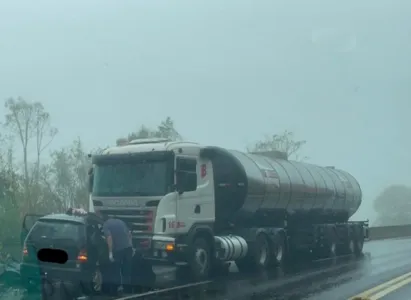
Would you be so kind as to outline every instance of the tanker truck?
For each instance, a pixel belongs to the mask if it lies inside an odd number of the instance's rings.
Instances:
[[[283,265],[297,255],[305,253],[317,258],[334,258],[341,254],[361,255],[364,241],[368,234],[368,222],[350,222],[349,218],[355,213],[361,204],[362,194],[360,186],[356,179],[347,172],[331,167],[322,167],[311,164],[289,160],[284,153],[275,151],[255,153],[248,153],[212,146],[203,146],[196,143],[155,138],[136,140],[106,149],[103,153],[92,157],[90,210],[121,219],[127,223],[132,233],[134,247],[144,251],[146,258],[160,264],[169,264],[188,269],[196,279],[206,279],[221,263],[234,261],[240,271],[252,268],[262,269]]]

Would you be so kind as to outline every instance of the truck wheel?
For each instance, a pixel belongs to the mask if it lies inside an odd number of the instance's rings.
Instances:
[[[331,259],[333,263],[338,254],[337,238],[334,232],[332,231],[330,231],[327,236],[324,254],[324,257],[322,258],[329,259]]]
[[[266,268],[269,266],[270,262],[270,254],[272,253],[268,239],[264,234],[259,234],[257,237],[255,244],[254,257],[255,261],[255,265],[259,268]]]
[[[211,263],[210,246],[204,238],[199,237],[194,240],[192,247],[192,250],[191,250],[189,263],[192,275],[198,280],[203,280],[208,279]]]
[[[259,269],[264,269],[269,267],[271,263],[272,251],[268,239],[265,234],[259,234],[257,237],[253,246],[244,258],[235,261],[236,266],[240,272],[253,272]]]

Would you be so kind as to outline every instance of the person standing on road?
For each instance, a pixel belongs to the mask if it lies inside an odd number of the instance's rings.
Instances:
[[[114,218],[104,218],[103,230],[105,235],[109,253],[109,259],[111,262],[110,272],[112,272],[112,277],[114,281],[111,289],[111,293],[116,293],[118,287],[122,284],[125,292],[131,291],[131,282],[132,260],[133,253],[132,244],[131,233],[124,221]]]

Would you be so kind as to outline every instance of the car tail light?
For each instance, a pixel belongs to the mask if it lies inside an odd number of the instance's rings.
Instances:
[[[78,255],[77,258],[77,262],[79,263],[83,263],[87,262],[88,259],[87,252],[86,250],[81,250]]]

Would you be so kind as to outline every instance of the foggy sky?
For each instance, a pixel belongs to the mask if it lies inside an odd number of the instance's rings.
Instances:
[[[310,157],[310,162],[322,165],[333,165],[348,171],[360,181],[364,194],[363,204],[355,218],[375,218],[370,203],[382,189],[393,183],[409,184],[411,180],[410,136],[411,80],[411,2],[404,0],[357,0],[335,1],[330,0],[178,1],[99,0],[31,1],[3,0],[0,5],[0,100],[12,96],[21,96],[30,101],[41,101],[52,116],[53,124],[60,130],[52,148],[61,147],[80,135],[88,148],[113,144],[115,140],[142,125],[154,126],[168,115],[175,120],[177,128],[186,139],[237,149],[243,149],[266,134],[278,133],[286,129],[294,131],[297,137],[309,141],[303,153]]]

